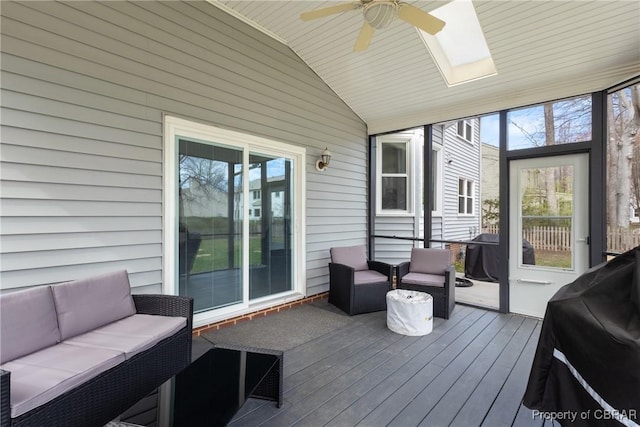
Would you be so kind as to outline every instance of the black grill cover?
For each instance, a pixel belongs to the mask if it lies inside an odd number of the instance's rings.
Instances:
[[[465,254],[465,277],[477,280],[495,282],[499,282],[499,249],[497,245],[499,242],[499,234],[484,233],[475,237],[472,241],[481,242],[495,243],[495,245],[489,245],[467,244]],[[534,247],[527,241],[523,240],[523,263],[528,264],[535,265]]]
[[[561,425],[582,426],[606,425],[617,426],[623,425],[636,426],[640,423],[640,246],[617,257],[604,265],[589,270],[572,283],[561,288],[548,303],[536,352],[523,402],[525,406],[535,411],[543,411],[552,416],[575,416],[574,423],[557,418]]]

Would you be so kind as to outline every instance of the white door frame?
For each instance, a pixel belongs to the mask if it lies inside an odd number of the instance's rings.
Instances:
[[[589,153],[574,154],[513,160],[509,164],[510,173],[509,206],[509,288],[509,311],[516,313],[538,317],[543,317],[546,309],[546,303],[561,287],[573,281],[589,267],[588,235],[589,231]],[[571,268],[546,267],[538,265],[527,265],[522,263],[522,248],[523,244],[521,207],[522,203],[522,194],[521,169],[552,167],[565,165],[573,166],[573,178],[572,225],[570,241],[572,245]]]

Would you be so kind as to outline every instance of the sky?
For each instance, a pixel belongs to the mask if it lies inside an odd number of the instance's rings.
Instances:
[[[499,146],[499,114],[491,114],[493,115],[481,116],[481,142],[496,146]]]
[[[555,143],[563,143],[584,141],[591,138],[591,99],[586,97],[579,97],[553,103],[553,108],[555,124]],[[508,125],[507,129],[508,149],[514,149],[529,148],[545,144],[545,114],[543,105],[535,105],[519,109],[510,110],[507,115]],[[499,146],[499,114],[481,116],[481,141],[495,146]]]
[[[534,133],[538,129],[540,120],[534,115],[524,113],[524,110],[515,110],[510,112],[508,117],[510,121],[508,125],[508,144],[510,149],[527,148],[532,147],[531,143],[524,135],[521,129],[514,125],[511,121],[517,122],[519,126],[527,132]],[[481,116],[481,142],[495,146],[499,146],[499,114],[491,114],[493,115]],[[518,114],[519,111],[523,111],[522,113]]]

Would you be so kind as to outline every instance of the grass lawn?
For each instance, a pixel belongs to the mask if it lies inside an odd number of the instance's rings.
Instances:
[[[572,264],[571,251],[551,251],[535,250],[535,264],[538,266],[542,266],[560,268],[571,268]]]
[[[191,273],[196,273],[229,268],[228,261],[228,240],[225,238],[217,238],[213,239],[202,239]],[[250,238],[250,244],[252,249],[250,253],[250,265],[256,265],[261,263],[261,238],[257,236]],[[235,267],[240,267],[242,258],[241,253],[241,243],[236,241],[234,258],[235,260]]]

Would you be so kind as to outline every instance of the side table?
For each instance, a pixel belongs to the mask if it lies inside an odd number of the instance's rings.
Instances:
[[[283,400],[283,352],[244,346],[207,343],[208,348],[193,360],[191,364],[144,399],[139,402],[119,417],[120,425],[150,425],[178,427],[204,426],[226,426],[242,406],[250,397],[274,401],[277,407],[281,407]]]

